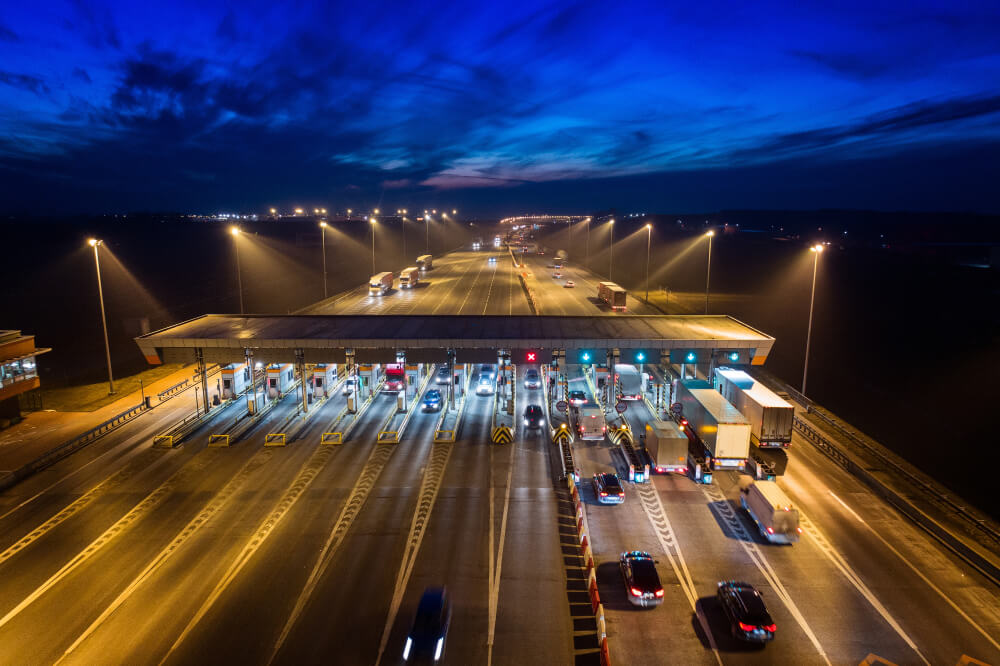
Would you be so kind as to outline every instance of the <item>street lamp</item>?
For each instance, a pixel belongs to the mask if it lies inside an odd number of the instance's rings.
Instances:
[[[374,216],[369,219],[371,225],[372,235],[372,275],[376,274],[375,273],[375,263],[376,259],[375,250],[375,228],[376,220]]]
[[[611,219],[609,223],[611,226],[610,230],[609,249],[609,281],[613,280],[612,276],[613,260],[613,232],[615,220]]]
[[[429,232],[430,216],[426,214],[426,210],[424,219],[425,223],[425,252],[429,254]]]
[[[349,220],[350,218],[352,213],[352,209],[348,208],[350,209],[347,209],[347,216]]]
[[[645,283],[646,297],[645,299],[648,304],[649,282],[649,267],[650,255],[651,233],[651,223],[646,223],[647,235],[647,246],[646,269],[646,276]]]
[[[586,241],[586,258],[585,263],[589,268],[589,248],[590,226],[591,218],[589,217],[585,219],[587,232]]]
[[[804,367],[801,393],[805,396],[806,390],[807,376],[812,324],[816,282],[819,256],[823,251],[825,247],[821,244],[816,244],[809,249],[814,253],[814,266],[811,291],[809,314],[808,320]]]
[[[239,249],[238,237],[240,233],[240,229],[234,226],[230,228],[230,232],[233,236],[236,255],[236,269],[238,281],[238,286],[240,309],[241,316],[244,313],[244,305],[242,289],[239,255],[238,247]]]
[[[328,226],[327,222],[323,221],[319,225],[321,229],[322,267],[323,265],[323,287],[324,299],[328,298],[327,275],[327,268],[325,248],[325,231]]]
[[[108,375],[109,389],[109,395],[115,394],[113,380],[109,342],[107,328],[100,269],[98,248],[103,244],[103,241],[92,238],[87,241],[94,250],[94,255],[100,306],[102,324],[104,337]]]
[[[710,230],[705,233],[705,235],[708,239],[708,251],[707,262],[706,279],[705,302],[705,313],[707,316],[709,309],[709,291],[710,279],[711,257],[712,239],[714,236],[714,230]]]
[[[406,220],[408,219],[404,216],[402,216],[401,219],[402,244],[403,253],[405,258],[407,256],[406,251],[405,225]]]

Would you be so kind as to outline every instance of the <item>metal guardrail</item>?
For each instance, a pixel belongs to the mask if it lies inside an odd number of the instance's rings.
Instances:
[[[0,490],[8,488],[31,475],[45,469],[142,414],[148,409],[143,402],[116,415],[97,426],[74,438],[63,443],[8,474],[0,480]]]
[[[876,448],[871,446],[855,433],[847,429],[841,423],[814,409],[812,405],[806,407],[807,413],[814,415],[874,457],[885,466],[891,468],[892,472],[901,475],[910,483],[916,486],[921,492],[931,496],[934,500],[948,507],[950,511],[956,514],[979,533],[1000,545],[1000,532],[995,531],[966,510],[964,506],[956,503],[947,495],[933,485],[929,484],[917,475],[913,473]]]
[[[793,428],[813,445],[833,461],[858,478],[899,511],[995,583],[1000,585],[1000,567],[984,557],[920,510],[904,497],[883,483],[862,466],[858,464],[839,447],[799,417],[793,417]],[[987,526],[975,520],[972,524],[982,532],[992,538],[995,533]]]
[[[191,381],[190,379],[185,379],[158,393],[157,395],[158,400],[162,401],[170,397],[172,397],[189,386]]]

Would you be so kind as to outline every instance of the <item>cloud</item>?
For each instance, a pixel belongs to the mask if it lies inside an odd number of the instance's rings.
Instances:
[[[73,77],[83,82],[89,84],[93,82],[87,71],[79,67],[75,67],[72,73]]]
[[[34,76],[9,72],[0,70],[0,83],[8,85],[12,87],[24,90],[40,95],[48,94],[50,90],[47,84],[39,78]]]
[[[3,41],[15,43],[20,41],[20,38],[17,33],[0,23],[0,41]]]
[[[409,179],[397,179],[395,180],[386,180],[381,183],[382,187],[386,189],[399,189],[411,187],[414,183]]]
[[[863,81],[880,77],[889,72],[893,67],[889,64],[881,61],[871,53],[840,53],[799,50],[792,50],[789,54],[818,65],[827,70],[844,77]]]

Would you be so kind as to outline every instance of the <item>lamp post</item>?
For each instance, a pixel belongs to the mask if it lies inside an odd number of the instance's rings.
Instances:
[[[375,264],[376,260],[375,249],[375,229],[376,219],[373,217],[369,218],[372,232],[372,275],[376,274],[375,273]]]
[[[88,240],[88,244],[93,248],[99,296],[102,326],[103,330],[109,386],[109,395],[116,393],[114,387],[108,334],[107,330],[105,308],[103,298],[103,293],[100,270],[98,249],[104,242],[93,238]]]
[[[819,257],[824,248],[822,244],[816,244],[809,249],[814,253],[814,264],[807,331],[804,366],[801,392],[804,396],[806,392],[807,377],[811,335],[811,329],[813,317],[813,310]]]
[[[705,314],[707,315],[709,311],[709,293],[710,279],[711,257],[712,239],[714,236],[714,231],[710,230],[704,234],[708,239],[708,253],[707,260],[706,279],[705,302]]]
[[[611,219],[609,223],[611,225],[610,230],[609,253],[609,281],[612,281],[613,255],[613,232],[615,219]]]
[[[591,218],[589,217],[585,220],[587,232],[586,239],[586,256],[585,263],[589,266],[589,248],[590,228]]]
[[[323,221],[320,222],[321,234],[322,261],[323,271],[323,289],[324,299],[328,298],[327,273],[327,267],[325,247],[325,231],[328,226],[327,222]]]
[[[649,282],[649,266],[650,256],[651,234],[651,223],[646,223],[647,235],[647,248],[646,267],[645,290],[646,294],[645,299],[648,304]]]
[[[234,226],[230,228],[230,232],[233,236],[236,255],[236,268],[238,283],[238,287],[240,310],[241,315],[244,314],[244,303],[243,299],[241,275],[240,268],[239,254],[238,247],[239,249],[238,237],[240,233],[240,229]]]
[[[426,210],[425,212],[424,218],[425,224],[425,252],[429,254],[429,230],[430,218]]]

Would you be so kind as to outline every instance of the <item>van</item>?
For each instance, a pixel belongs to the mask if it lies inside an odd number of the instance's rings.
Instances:
[[[604,414],[602,408],[595,406],[582,406],[576,410],[577,422],[577,429],[579,437],[584,440],[603,440],[605,436],[607,428]]]

